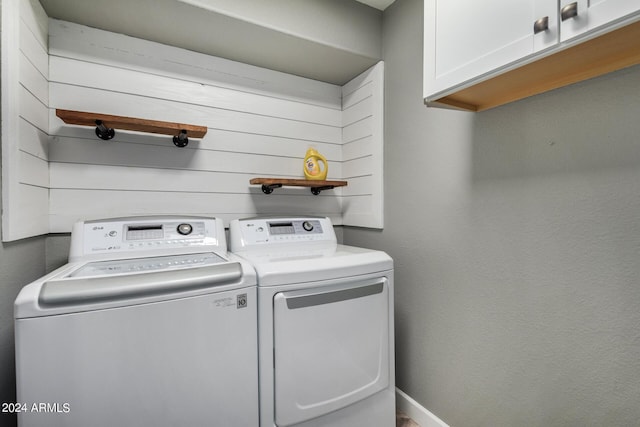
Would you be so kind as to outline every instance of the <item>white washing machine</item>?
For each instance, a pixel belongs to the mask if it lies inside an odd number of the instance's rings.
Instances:
[[[24,287],[15,301],[17,399],[21,406],[18,417],[19,427],[206,426],[258,426],[258,392],[256,274],[249,264],[227,252],[224,226],[220,219],[192,217],[146,217],[83,222],[75,225],[72,232],[69,264]]]
[[[258,274],[258,297],[260,420],[261,427],[286,426],[309,427],[395,427],[394,335],[393,330],[393,260],[383,252],[337,244],[334,230],[329,218],[309,217],[291,218],[256,218],[235,220],[230,223],[230,250],[250,262]]]

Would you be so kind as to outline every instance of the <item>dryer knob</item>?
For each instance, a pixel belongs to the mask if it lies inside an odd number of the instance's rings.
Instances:
[[[308,231],[309,232],[313,230],[313,224],[308,221],[304,221],[302,225],[304,230]]]
[[[192,231],[193,229],[191,225],[187,223],[181,223],[183,224],[179,224],[177,228],[177,232],[182,235],[189,235]]]

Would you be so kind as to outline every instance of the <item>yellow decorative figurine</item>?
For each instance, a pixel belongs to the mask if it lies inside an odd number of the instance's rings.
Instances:
[[[309,148],[306,153],[304,160],[304,174],[306,179],[311,180],[326,180],[328,169],[327,159],[313,148]]]

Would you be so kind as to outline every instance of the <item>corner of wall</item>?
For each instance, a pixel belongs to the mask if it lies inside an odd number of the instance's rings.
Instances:
[[[380,61],[368,70],[353,79],[342,87],[342,106],[343,114],[342,145],[343,179],[348,180],[349,184],[343,191],[343,225],[373,228],[383,228],[384,198],[383,163],[384,155],[384,62]]]

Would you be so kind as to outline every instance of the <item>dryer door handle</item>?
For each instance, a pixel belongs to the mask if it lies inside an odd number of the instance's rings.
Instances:
[[[181,292],[236,283],[242,278],[242,268],[240,263],[234,262],[209,266],[112,276],[73,278],[67,278],[47,281],[43,284],[39,297],[39,303],[44,306],[59,306],[111,301]]]
[[[369,296],[381,293],[383,290],[384,283],[380,282],[374,284],[338,290],[323,292],[318,292],[317,289],[308,294],[295,292],[289,293],[284,293],[284,297],[286,302],[287,308],[292,309],[297,309],[333,303]]]

